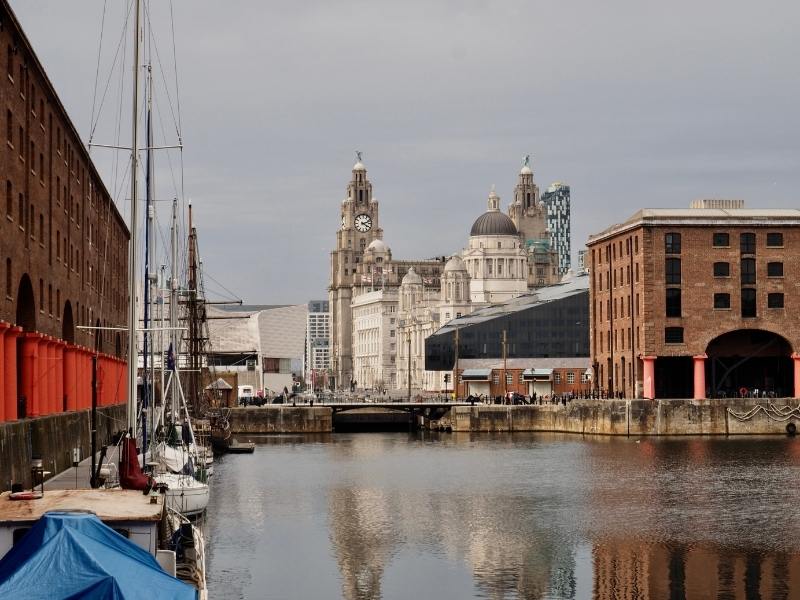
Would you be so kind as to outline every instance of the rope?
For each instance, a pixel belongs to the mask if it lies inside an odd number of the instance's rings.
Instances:
[[[757,405],[749,411],[742,413],[738,413],[727,407],[728,413],[736,419],[740,421],[746,421],[751,419],[761,412],[762,412],[771,420],[779,422],[784,422],[794,418],[800,419],[800,404],[796,407],[787,406],[781,407],[777,407],[770,402],[768,406],[762,405]]]

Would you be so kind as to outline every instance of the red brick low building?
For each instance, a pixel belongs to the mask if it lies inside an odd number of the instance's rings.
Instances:
[[[0,117],[4,142],[0,150],[1,186],[6,194],[0,206],[0,284],[5,293],[0,296],[0,336],[2,348],[0,371],[4,401],[0,421],[17,419],[20,405],[28,416],[57,412],[73,405],[65,400],[68,391],[58,388],[83,378],[77,366],[85,349],[105,354],[110,364],[119,365],[126,345],[125,336],[110,328],[127,324],[128,230],[52,85],[6,0],[0,0]],[[119,379],[116,365],[112,377],[109,366],[108,380]],[[68,349],[75,348],[76,355],[67,360]],[[54,390],[41,383],[53,379]],[[83,329],[79,326],[106,327],[110,329]]]
[[[538,397],[571,394],[579,395],[591,392],[592,386],[589,357],[578,358],[519,358],[507,359],[504,366],[503,360],[489,359],[464,359],[459,361],[458,376],[458,398],[464,398],[470,395],[494,397],[502,396],[507,392],[514,392],[531,397],[535,392]]]
[[[723,208],[643,209],[624,222],[591,237],[587,245],[590,276],[590,348],[596,385],[611,394],[622,393],[627,397],[664,398],[699,398],[737,395],[800,396],[800,321],[797,317],[800,300],[800,209],[747,209],[717,202]]]

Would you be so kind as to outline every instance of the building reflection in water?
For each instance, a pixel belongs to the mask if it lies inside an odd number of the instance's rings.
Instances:
[[[700,546],[688,548],[677,545],[634,543],[619,540],[596,544],[592,550],[594,598],[598,600],[624,600],[697,599],[716,598],[730,600],[747,600],[759,598],[786,599],[797,597],[800,584],[800,559],[798,555],[773,554],[717,549]]]

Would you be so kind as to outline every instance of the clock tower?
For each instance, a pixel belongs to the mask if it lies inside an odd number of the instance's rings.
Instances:
[[[379,213],[378,202],[372,197],[372,186],[366,175],[366,169],[361,160],[361,153],[357,151],[357,161],[352,170],[351,179],[346,187],[346,198],[342,201],[339,228],[336,235],[336,247],[331,253],[331,267],[329,287],[329,294],[331,317],[331,343],[332,349],[331,360],[335,378],[335,385],[340,388],[349,386],[353,376],[352,361],[352,314],[351,305],[355,275],[366,248],[374,239],[383,239],[383,231],[379,225]]]

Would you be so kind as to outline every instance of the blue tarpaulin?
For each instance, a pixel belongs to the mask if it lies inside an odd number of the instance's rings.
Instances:
[[[164,572],[153,556],[105,525],[94,514],[50,512],[44,515],[18,543],[0,561],[0,598],[19,598],[48,600],[75,599],[151,600],[155,598],[173,598],[177,600],[195,600],[197,593],[195,589]]]

